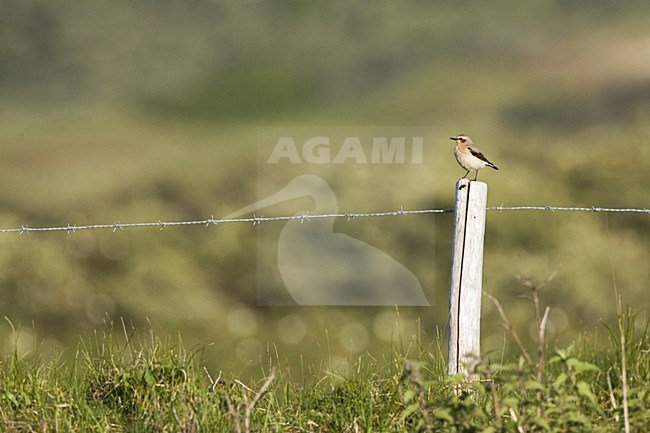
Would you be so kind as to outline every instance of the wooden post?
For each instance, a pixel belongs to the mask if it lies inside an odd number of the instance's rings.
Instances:
[[[480,325],[482,285],[483,247],[484,241],[487,192],[487,183],[460,179],[456,184],[456,192],[454,234],[452,250],[452,262],[450,284],[449,317],[448,374],[453,375],[463,371],[469,377],[468,373],[478,361],[480,353]]]

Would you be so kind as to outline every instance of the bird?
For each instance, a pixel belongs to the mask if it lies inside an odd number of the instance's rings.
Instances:
[[[496,170],[500,170],[495,165],[486,158],[474,144],[472,140],[469,136],[462,134],[449,138],[455,142],[454,154],[458,164],[468,172],[461,178],[466,178],[470,172],[476,172],[474,181],[476,181],[479,169],[488,166]]]
[[[404,265],[380,249],[359,239],[333,230],[338,208],[336,195],[324,178],[314,175],[299,175],[294,178],[281,190],[255,203],[230,214],[225,218],[236,218],[256,210],[306,196],[313,200],[315,214],[312,221],[307,213],[302,212],[287,222],[280,232],[277,245],[277,269],[292,300],[299,305],[341,305],[430,306],[418,278]],[[265,305],[292,305],[291,301],[281,298],[277,292],[271,293],[271,289],[265,289],[265,293],[258,293],[258,301]],[[267,281],[260,286],[271,286]],[[302,225],[303,219],[310,222]],[[261,262],[258,254],[258,268]],[[315,218],[317,214],[325,217]]]

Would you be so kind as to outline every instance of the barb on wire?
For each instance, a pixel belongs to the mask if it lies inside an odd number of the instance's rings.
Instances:
[[[45,227],[30,227],[24,224],[19,228],[0,229],[0,233],[14,233],[51,232],[64,231],[68,233],[75,233],[82,230],[97,230],[108,229],[114,231],[132,228],[157,227],[161,230],[166,227],[201,225],[209,226],[227,223],[250,223],[258,225],[264,222],[272,222],[298,220],[302,223],[320,219],[333,218],[345,218],[349,221],[359,218],[401,216],[446,213],[454,213],[453,209],[437,209],[405,210],[400,206],[400,210],[382,212],[366,213],[341,213],[311,214],[307,212],[302,212],[297,215],[268,217],[254,215],[246,218],[215,219],[213,214],[209,219],[184,221],[166,221],[158,220],[154,222],[124,223],[116,221],[111,224],[78,225],[69,223],[65,226]],[[645,213],[650,215],[650,208],[639,208],[635,209],[625,208],[581,207],[533,206],[505,206],[501,205],[486,208],[491,211],[495,210],[500,212],[507,211],[550,211],[601,212],[634,213]]]

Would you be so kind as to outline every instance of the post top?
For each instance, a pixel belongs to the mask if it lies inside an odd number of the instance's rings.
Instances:
[[[457,181],[456,185],[457,191],[461,186],[464,188],[470,185],[470,183],[474,185],[475,186],[487,187],[487,184],[481,181],[476,181],[464,178],[462,178]]]

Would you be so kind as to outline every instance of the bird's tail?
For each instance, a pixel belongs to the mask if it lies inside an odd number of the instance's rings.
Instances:
[[[488,166],[496,170],[499,170],[498,167],[497,167],[492,163],[488,161],[487,163],[487,167]]]

